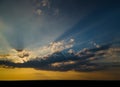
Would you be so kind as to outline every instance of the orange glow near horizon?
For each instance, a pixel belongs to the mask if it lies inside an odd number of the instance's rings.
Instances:
[[[5,68],[0,68],[0,80],[3,81],[7,81],[22,80],[120,80],[119,75],[120,75],[119,72],[115,72],[119,70],[118,69],[116,70],[117,69],[110,70],[106,70],[91,72],[82,72],[70,71],[66,72],[52,71],[36,70],[32,68],[12,68],[14,69],[10,68],[11,69]]]

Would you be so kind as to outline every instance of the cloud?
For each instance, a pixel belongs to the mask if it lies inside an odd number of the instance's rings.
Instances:
[[[40,9],[36,9],[34,12],[35,14],[40,15],[42,14],[42,10]]]
[[[48,0],[37,0],[33,1],[34,5],[33,4],[34,9],[34,13],[35,15],[39,15],[39,16],[43,14],[41,13],[45,13],[46,8],[48,11],[50,7],[50,1]]]
[[[94,45],[96,48],[100,48],[100,45],[99,45],[93,41],[89,42]]]
[[[49,4],[50,4],[49,0],[42,0],[41,2],[43,7],[47,6],[49,9]]]
[[[28,51],[22,50],[24,51],[19,52],[13,49],[9,55],[4,55],[4,59],[2,55],[0,59],[0,65],[4,65],[12,67],[31,67],[37,69],[59,71],[67,71],[71,70],[80,71],[84,71],[88,72],[89,71],[94,71],[109,68],[112,66],[113,67],[117,65],[118,66],[120,66],[120,59],[119,55],[120,49],[119,47],[115,48],[111,47],[111,44],[109,44],[103,45],[98,48],[97,47],[92,49],[88,49],[86,48],[80,51],[76,52],[74,50],[70,48],[69,49],[65,46],[67,45],[71,45],[72,43],[73,45],[74,41],[72,38],[69,42],[59,41],[61,42],[53,42],[48,45],[49,46],[45,46],[37,49],[40,49],[36,51],[34,51],[34,48],[32,51]],[[68,51],[66,52],[62,52],[66,49],[68,49]],[[115,65],[114,61],[117,61]],[[72,46],[68,46],[70,47]],[[13,51],[13,55],[12,53]],[[29,52],[31,53],[28,53]],[[5,60],[2,60],[3,59]]]
[[[51,55],[57,52],[60,52],[64,50],[72,47],[74,42],[74,40],[73,39],[69,39],[71,40],[67,43],[63,41],[57,42],[52,42],[47,46],[45,46],[31,50],[30,49],[26,49],[21,51],[18,51],[14,49],[10,49],[8,54],[6,55],[2,55],[0,56],[0,60],[6,60],[16,63],[23,63],[28,61],[35,60],[45,59]]]
[[[52,63],[51,66],[54,67],[60,67],[68,65],[75,64],[77,62],[73,61],[69,61],[65,62],[60,62]]]
[[[75,51],[72,49],[71,49],[67,51],[69,52],[67,53],[71,54],[75,54]]]
[[[37,0],[32,2],[35,4],[33,5],[34,9],[34,14],[36,15],[40,15],[38,16],[42,15],[45,15],[58,16],[60,12],[60,9],[56,6],[58,5],[53,5],[53,1],[47,0]],[[42,14],[41,15],[41,13],[42,13]]]
[[[101,59],[96,61],[92,61],[92,62],[97,63],[102,63],[100,64],[105,63],[120,63],[120,48],[118,47],[116,48],[110,48],[107,50],[103,50],[99,52],[96,53],[96,57],[100,55],[104,58]]]

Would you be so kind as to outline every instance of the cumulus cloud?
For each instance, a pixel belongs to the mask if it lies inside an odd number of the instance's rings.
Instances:
[[[89,49],[85,48],[82,50],[75,52],[72,48],[71,50],[71,45],[73,45],[74,41],[74,39],[69,39],[71,40],[67,42],[63,41],[57,42],[53,42],[46,46],[38,48],[39,49],[27,50],[19,51],[19,52],[13,49],[12,49],[10,54],[9,52],[9,55],[0,56],[0,65],[4,65],[14,67],[31,67],[37,69],[49,70],[60,71],[67,71],[71,70],[82,71],[92,71],[104,69],[112,66],[116,66],[116,63],[115,65],[114,61],[118,61],[116,62],[119,67],[120,65],[120,57],[119,55],[120,49],[118,46],[117,48],[111,47],[111,44],[102,45],[98,48],[96,47],[92,49]],[[67,52],[65,52],[63,51],[67,49],[68,49]]]
[[[52,42],[47,46],[45,46],[31,50],[30,49],[26,49],[21,51],[18,51],[14,49],[11,49],[8,54],[9,55],[4,55],[2,56],[1,54],[0,59],[1,60],[6,60],[16,63],[22,63],[33,60],[37,60],[44,59],[57,52],[60,52],[64,50],[72,47],[73,45],[74,40],[72,39],[70,39],[70,41],[68,43],[63,41],[57,42]]]

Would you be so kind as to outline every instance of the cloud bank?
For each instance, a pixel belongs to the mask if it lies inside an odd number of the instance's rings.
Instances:
[[[49,45],[37,48],[32,49],[32,50],[27,48],[21,51],[17,51],[16,49],[10,49],[8,53],[6,55],[4,54],[0,56],[0,60],[7,60],[14,63],[24,63],[28,61],[35,60],[39,60],[43,59],[46,60],[46,58],[47,58],[53,54],[57,52],[60,52],[66,49],[68,49],[72,47],[74,43],[74,39],[70,39],[70,41],[68,42],[61,41],[59,42],[51,42]]]
[[[120,66],[120,47],[112,44],[107,44],[99,46],[99,47],[97,46],[94,48],[89,49],[85,48],[77,52],[72,49],[74,43],[74,39],[70,39],[70,41],[68,42],[61,41],[59,42],[53,42],[48,45],[49,46],[44,46],[37,49],[29,50],[28,49],[21,51],[17,51],[13,49],[11,51],[8,55],[1,55],[0,58],[0,65],[11,67],[22,67],[27,68],[29,67],[42,70],[46,70],[61,71],[67,71],[71,70],[80,71],[94,71],[108,68],[116,66]],[[92,44],[95,45],[95,43]]]

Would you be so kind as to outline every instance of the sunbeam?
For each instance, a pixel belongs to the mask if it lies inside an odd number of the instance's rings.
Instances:
[[[9,53],[9,51],[11,48],[10,44],[9,43],[1,33],[0,34],[0,55],[3,55]]]
[[[47,76],[47,78],[52,79],[52,73],[49,77],[49,72],[56,73],[55,79],[61,76],[61,73],[66,73],[63,75],[69,74],[67,78],[71,79],[70,73],[78,74],[82,72],[83,73],[87,73],[90,75],[91,72],[102,72],[102,70],[106,70],[116,68],[120,68],[120,22],[119,24],[120,16],[120,12],[119,3],[111,0],[107,1],[96,0],[92,2],[93,1],[87,0],[89,1],[83,0],[0,0],[0,70],[0,76],[5,74],[1,74],[3,70],[11,69],[10,71],[12,72],[17,69],[17,74],[19,69],[26,70],[25,72],[23,71],[20,75],[24,73],[25,74],[31,70],[35,73],[33,74],[39,73],[41,70],[46,72],[41,76]],[[79,79],[81,78],[76,76],[74,79]],[[4,79],[4,75],[0,79]],[[35,74],[30,76],[36,76]],[[64,79],[64,76],[60,77]],[[41,79],[38,76],[37,79]],[[24,79],[29,77],[26,76]],[[116,69],[116,71],[120,72]],[[113,77],[110,78],[113,79]],[[116,75],[111,75],[114,76]]]

